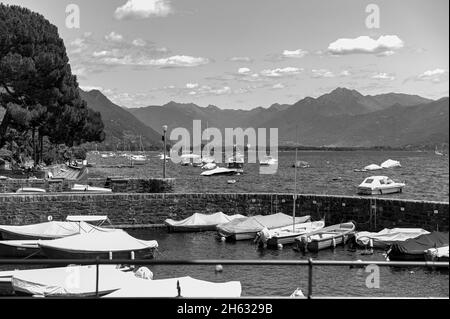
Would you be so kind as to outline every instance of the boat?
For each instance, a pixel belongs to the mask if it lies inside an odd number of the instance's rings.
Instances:
[[[160,160],[164,160],[165,157],[166,161],[170,160],[171,159],[169,155],[165,154],[167,155],[161,154],[158,156],[160,159]]]
[[[391,245],[397,242],[403,242],[409,239],[416,238],[420,236],[425,234],[429,234],[429,232],[423,229],[417,228],[395,228],[393,229],[385,229],[377,233],[367,232],[357,232],[355,235],[355,240],[357,245],[361,247],[367,248],[371,248],[386,249]]]
[[[232,185],[236,184],[238,182],[235,180],[229,180],[228,179],[227,184]]]
[[[389,159],[381,164],[381,167],[385,169],[395,168],[402,167],[400,162],[398,161],[393,160]]]
[[[21,241],[0,241],[0,258],[22,258],[39,257],[43,257],[43,253],[42,255],[37,240],[23,240]]]
[[[208,163],[206,164],[201,168],[204,170],[212,170],[218,167],[217,166],[215,163]]]
[[[242,288],[241,283],[237,281],[222,283],[209,282],[195,279],[190,277],[183,277],[181,278],[175,278],[155,280],[130,280],[126,282],[124,287],[105,296],[105,298],[240,298],[242,293]]]
[[[449,262],[449,246],[444,246],[444,247],[428,249],[425,253],[425,257],[426,261],[439,262]]]
[[[311,167],[310,163],[303,161],[297,161],[291,166],[294,168],[311,168]]]
[[[330,226],[322,229],[308,234],[297,237],[295,240],[296,249],[302,251],[306,251],[317,252],[317,251],[329,248],[333,248],[340,244],[345,245],[348,240],[353,233],[355,229],[355,224],[351,222],[346,223]]]
[[[97,232],[81,234],[55,240],[43,241],[39,241],[39,246],[45,256],[51,259],[93,259],[97,258],[104,259],[148,259],[153,258],[154,251],[157,249],[158,245],[157,241],[146,241],[137,239],[131,236],[123,230],[117,230],[113,232]]]
[[[44,223],[22,226],[0,225],[0,235],[3,240],[42,240],[57,239],[75,235],[82,233],[99,232],[109,232],[116,231],[115,229],[103,228],[93,225],[83,221],[52,221]]]
[[[236,169],[232,169],[220,167],[217,167],[217,168],[203,172],[202,174],[201,172],[201,176],[205,176],[210,177],[210,176],[227,175],[235,175],[239,173]]]
[[[99,187],[95,187],[87,185],[84,185],[76,184],[69,190],[72,192],[80,192],[99,193],[112,193],[112,189]]]
[[[387,258],[392,261],[425,261],[425,255],[427,250],[435,248],[440,248],[444,247],[449,246],[449,233],[433,232],[433,233],[422,235],[416,238],[407,240],[403,242],[398,242],[391,245],[389,249],[387,254]]]
[[[81,266],[72,265],[67,267],[43,269],[23,270],[18,270],[11,272],[11,282],[13,290],[15,294],[30,296],[51,297],[93,297],[97,296],[96,291],[97,268],[95,265]],[[118,290],[125,286],[129,281],[133,282],[146,281],[143,279],[137,278],[133,272],[124,272],[115,265],[99,265],[98,288],[98,295],[103,296]]]
[[[435,151],[435,155],[440,156],[444,156],[444,153],[441,151],[439,151],[437,146],[436,145]]]
[[[193,232],[208,231],[212,231],[216,230],[216,225],[227,223],[235,219],[240,218],[245,218],[241,215],[237,215],[229,216],[221,212],[215,214],[209,215],[196,213],[190,217],[180,221],[175,221],[171,219],[166,219],[165,222],[168,228],[169,232]]]
[[[379,165],[375,164],[370,164],[372,165],[369,165],[363,168],[363,171],[374,171],[381,170],[384,168]]]
[[[270,230],[273,229],[293,225],[294,221],[292,217],[282,213],[264,216],[260,215],[246,218],[239,218],[225,224],[218,225],[217,228],[218,236],[223,240],[232,241],[251,240],[256,238],[257,233],[266,228]],[[306,216],[304,217],[296,218],[296,223],[301,224],[310,221],[310,216]]]
[[[260,166],[265,166],[276,165],[278,164],[278,160],[270,156],[265,156],[260,162]]]
[[[273,229],[272,230],[264,229],[258,233],[258,242],[260,246],[264,247],[276,249],[285,245],[292,244],[295,242],[295,238],[304,235],[317,231],[325,227],[325,221],[317,221],[315,222],[308,222],[299,224],[291,225]]]
[[[385,176],[373,176],[365,179],[358,187],[358,194],[363,195],[379,195],[397,193],[401,193],[406,185],[402,183],[395,182],[389,178]]]
[[[147,161],[147,157],[144,155],[131,155],[129,158],[133,165],[144,165]]]
[[[244,171],[245,160],[245,156],[240,153],[236,145],[234,145],[233,148],[233,155],[227,159],[226,164],[226,165],[228,169],[232,169],[239,173],[243,173]]]
[[[298,288],[291,294],[290,298],[304,298],[305,296],[303,292],[300,288]]]
[[[37,188],[24,187],[17,190],[16,193],[23,194],[39,194],[46,193],[46,191],[45,189]]]

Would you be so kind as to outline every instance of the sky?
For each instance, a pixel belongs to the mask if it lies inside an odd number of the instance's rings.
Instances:
[[[393,92],[415,94],[434,99],[449,96],[449,0],[301,0],[57,0],[0,0],[2,3],[19,5],[40,13],[57,26],[66,46],[73,73],[77,74],[80,87],[86,90],[99,89],[115,103],[124,107],[143,107],[151,105],[162,105],[172,101],[197,104],[201,106],[215,105],[224,109],[251,109],[257,107],[268,107],[274,103],[291,104],[307,96],[317,97],[338,87],[344,87],[372,95]],[[75,8],[71,4],[79,8],[79,26]]]

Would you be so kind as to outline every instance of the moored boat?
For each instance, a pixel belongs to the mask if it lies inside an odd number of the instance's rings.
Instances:
[[[219,238],[229,241],[251,240],[256,238],[257,233],[265,228],[272,229],[293,225],[294,222],[292,217],[285,214],[279,213],[278,214],[262,216],[263,215],[254,216],[242,219],[238,218],[226,224],[218,225],[217,230]],[[301,224],[310,221],[310,216],[296,218],[296,223]]]
[[[71,192],[79,192],[98,193],[111,193],[112,191],[112,189],[107,188],[97,187],[86,185],[75,184],[71,189]]]
[[[227,223],[237,218],[245,218],[241,215],[237,215],[229,216],[221,212],[215,214],[209,215],[196,213],[190,217],[180,221],[175,221],[171,219],[166,219],[165,222],[168,228],[169,232],[193,232],[208,231],[212,231],[216,230],[216,225]]]
[[[209,176],[214,176],[227,175],[227,176],[231,175],[235,175],[239,173],[236,169],[232,169],[220,167],[217,167],[217,168],[203,172],[201,175],[202,176],[211,177]]]
[[[433,233],[422,235],[416,238],[407,240],[403,242],[394,243],[389,249],[387,254],[387,258],[392,261],[425,261],[426,251],[430,249],[436,248],[440,248],[444,247],[449,246],[449,233],[433,232]]]
[[[265,229],[258,233],[258,241],[260,245],[275,249],[280,247],[280,245],[286,245],[295,243],[295,238],[325,228],[325,221],[317,221],[315,222],[309,222],[286,226],[280,228],[276,228],[271,230]]]
[[[297,237],[295,240],[296,249],[302,251],[306,251],[317,252],[317,251],[329,248],[333,248],[340,244],[345,245],[345,244],[353,233],[355,229],[355,225],[352,221],[348,223],[346,223],[330,226],[322,229],[308,234]]]
[[[0,241],[0,258],[20,258],[39,257],[43,257],[43,255],[40,251],[39,244],[38,246],[38,241],[34,240],[27,240],[23,241]]]
[[[278,160],[270,156],[265,156],[260,162],[260,166],[265,166],[276,165],[278,164]]]
[[[363,195],[381,195],[397,193],[401,193],[406,185],[403,183],[395,182],[389,178],[385,176],[373,176],[365,179],[358,187],[358,194]]]
[[[425,253],[425,258],[427,261],[438,262],[449,262],[449,246],[444,246],[444,247],[428,249]]]
[[[134,238],[124,231],[120,230],[112,232],[96,232],[77,235],[55,240],[45,241],[39,241],[39,246],[44,255],[51,259],[93,259],[97,258],[104,259],[148,259],[153,258],[154,253],[158,246],[157,241],[145,241]]]
[[[409,239],[416,238],[420,236],[425,234],[429,234],[429,232],[423,229],[417,228],[397,228],[393,229],[385,229],[377,233],[367,232],[359,232],[355,233],[355,240],[357,245],[361,247],[368,248],[373,248],[384,249],[397,242],[403,242]]]
[[[16,193],[21,194],[37,194],[46,193],[46,190],[44,189],[38,188],[24,187],[17,190]]]

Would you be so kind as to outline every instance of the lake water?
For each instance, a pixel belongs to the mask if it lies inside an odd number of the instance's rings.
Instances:
[[[298,160],[306,161],[310,163],[312,167],[307,169],[297,169],[297,192],[305,194],[351,195],[356,195],[356,187],[367,177],[374,175],[386,175],[393,179],[407,184],[402,194],[389,195],[389,198],[400,198],[420,200],[449,201],[449,164],[448,157],[437,156],[432,152],[378,151],[344,151],[340,152],[312,151],[298,152]],[[176,178],[174,191],[178,193],[214,193],[218,192],[233,193],[293,193],[295,188],[295,169],[291,167],[295,161],[295,152],[279,152],[279,164],[277,173],[272,175],[260,175],[258,164],[245,164],[245,175],[232,177],[238,182],[230,186],[227,182],[230,178],[226,176],[202,177],[200,168],[184,167],[175,164],[169,161],[167,165],[167,177]],[[89,168],[90,177],[124,176],[143,177],[162,177],[162,161],[157,157],[158,153],[149,153],[149,160],[147,164],[133,168]],[[360,173],[353,170],[360,169],[370,164],[380,164],[388,159],[401,161],[402,167],[388,170]],[[110,158],[104,159],[97,155],[91,155],[87,158],[98,166],[105,165],[128,164],[124,158]]]

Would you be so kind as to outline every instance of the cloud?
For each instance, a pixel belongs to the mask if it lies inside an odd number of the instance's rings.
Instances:
[[[200,86],[199,85],[198,83],[187,83],[186,86],[186,88],[190,89],[194,89]]]
[[[209,59],[201,57],[195,57],[183,55],[176,55],[174,56],[156,59],[152,59],[147,57],[137,57],[130,55],[118,57],[105,57],[100,61],[104,63],[110,65],[137,66],[154,66],[163,68],[188,67],[194,67],[210,63],[209,62]]]
[[[249,57],[240,57],[236,56],[238,57],[231,57],[229,60],[232,62],[245,62],[250,63],[248,62],[253,62],[253,59]]]
[[[261,70],[261,75],[267,77],[277,77],[290,76],[298,74],[303,70],[295,67],[284,67],[286,68],[266,69],[262,71]]]
[[[342,38],[337,40],[329,45],[328,50],[331,54],[335,55],[358,54],[375,54],[381,56],[386,56],[394,54],[395,51],[404,47],[404,43],[398,36],[394,35],[388,35],[384,36],[380,36],[377,40],[371,38],[367,36],[361,36],[357,38],[351,39]]]
[[[169,1],[165,0],[129,0],[122,6],[117,8],[114,15],[116,19],[122,20],[123,19],[143,19],[153,17],[165,17],[174,11],[173,10]]]
[[[123,36],[113,31],[109,34],[105,36],[105,38],[107,41],[116,42],[120,42],[124,40]]]
[[[278,83],[274,85],[273,84],[272,89],[284,89],[285,87],[285,85],[281,83]]]
[[[419,81],[428,81],[434,83],[438,83],[442,82],[444,77],[448,76],[448,70],[447,70],[439,68],[432,70],[428,70],[420,74],[414,78],[414,80]]]
[[[315,78],[331,78],[335,77],[334,73],[326,69],[313,69],[312,72],[312,77]]]
[[[290,58],[301,58],[308,54],[308,51],[302,50],[303,49],[299,49],[294,51],[284,50],[284,52],[282,54],[283,57]]]
[[[389,81],[395,80],[395,76],[391,74],[385,73],[378,73],[374,75],[370,78],[374,79],[385,80],[391,80]]]
[[[137,39],[133,40],[132,44],[137,47],[143,47],[147,44],[146,43],[143,39]]]
[[[248,68],[247,68],[243,67],[245,68],[240,68],[238,71],[239,74],[243,74],[245,75],[250,73],[252,71]]]

